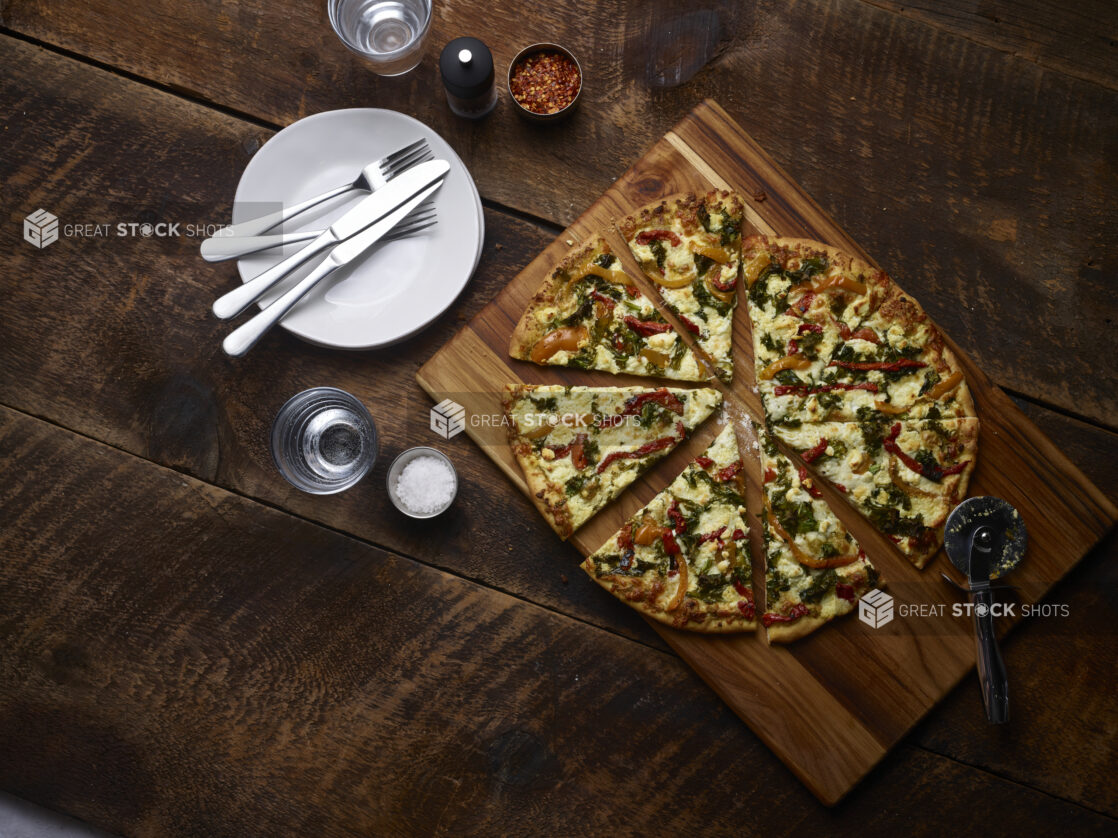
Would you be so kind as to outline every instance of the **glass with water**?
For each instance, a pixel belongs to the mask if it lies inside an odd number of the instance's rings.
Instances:
[[[372,418],[362,403],[349,393],[333,387],[321,387],[304,391],[291,398],[280,410],[272,424],[271,447],[274,460],[281,474],[298,489],[315,494],[332,494],[351,487],[364,477],[375,461],[377,452],[377,434]]]
[[[387,76],[400,75],[413,69],[421,59],[430,24],[432,7],[431,0],[328,0],[328,10],[331,24],[346,47],[370,60],[376,73]]]

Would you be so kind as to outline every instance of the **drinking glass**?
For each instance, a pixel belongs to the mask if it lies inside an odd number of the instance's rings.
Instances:
[[[274,460],[281,474],[297,488],[312,494],[332,494],[351,487],[364,477],[376,460],[378,439],[372,418],[362,403],[349,393],[333,387],[320,387],[304,391],[294,396],[281,408],[272,425],[271,448]]]
[[[347,47],[370,61],[376,74],[387,76],[400,75],[413,69],[421,60],[430,25],[432,6],[431,0],[328,0],[328,13],[332,27]]]

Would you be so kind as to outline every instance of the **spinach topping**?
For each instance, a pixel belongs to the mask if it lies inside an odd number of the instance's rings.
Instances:
[[[697,211],[697,217],[704,230],[709,233],[712,232],[710,225],[710,216],[705,204],[700,204],[700,205]]]
[[[773,377],[776,381],[784,385],[801,385],[804,383],[795,371],[788,369],[778,371]]]
[[[812,579],[811,584],[800,592],[800,600],[807,603],[817,603],[828,591],[833,590],[838,581],[838,577],[835,569],[826,569],[822,570],[809,571]]]
[[[687,350],[686,344],[681,340],[677,338],[676,342],[673,348],[669,363],[669,367],[674,370],[679,370],[683,359]]]
[[[714,262],[714,260],[709,257],[699,253],[694,253],[693,258],[698,277],[704,276]]]
[[[875,455],[881,450],[886,430],[887,421],[868,406],[863,406],[857,410],[858,423],[866,449],[871,455]]]
[[[723,212],[720,242],[723,247],[728,247],[732,246],[737,238],[740,238],[741,232],[741,222],[731,218]]]
[[[587,475],[576,475],[566,481],[564,487],[565,493],[568,497],[574,495],[582,489],[587,479]]]
[[[771,334],[766,332],[760,337],[760,343],[763,348],[780,356],[783,356],[784,352],[784,348]]]
[[[780,573],[774,570],[766,581],[766,607],[772,611],[780,597],[781,593],[790,589],[790,582]]]
[[[939,374],[933,370],[927,374],[919,392],[918,395],[922,396],[934,387],[940,380]]]
[[[594,259],[594,263],[603,268],[608,268],[612,265],[616,258],[613,253],[603,253]]]
[[[925,529],[921,513],[909,518],[902,516],[898,510],[890,506],[881,505],[869,501],[865,504],[868,517],[873,524],[884,533],[900,537],[918,538],[924,533]]]
[[[811,257],[802,260],[799,268],[794,271],[788,271],[784,273],[792,280],[793,284],[798,284],[810,281],[812,277],[827,270],[828,266],[827,260],[822,257]]]
[[[818,524],[814,516],[812,504],[808,502],[801,502],[789,500],[784,493],[773,493],[770,497],[770,506],[775,517],[789,535],[794,536],[814,531],[818,528]]]
[[[555,412],[558,408],[558,402],[557,397],[539,398],[529,396],[528,399],[536,408],[542,412]]]
[[[689,594],[702,602],[717,602],[723,600],[723,593],[727,585],[725,577],[718,573],[701,574],[697,578],[697,590]]]
[[[652,253],[655,258],[657,266],[663,272],[667,254],[665,245],[661,239],[654,239],[649,246]]]
[[[748,295],[751,302],[759,309],[767,309],[771,303],[774,308],[779,308],[780,301],[787,297],[787,290],[775,293],[769,293],[769,280],[773,275],[783,276],[779,266],[775,264],[770,264],[761,270],[757,278],[751,286]]]
[[[697,301],[700,305],[709,307],[713,309],[723,316],[729,313],[732,307],[731,303],[724,302],[713,296],[702,280],[696,280],[692,285],[693,293]]]

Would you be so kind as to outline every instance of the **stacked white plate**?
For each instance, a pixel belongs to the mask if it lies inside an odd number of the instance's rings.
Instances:
[[[371,349],[403,340],[427,326],[452,304],[472,276],[480,258],[484,237],[484,216],[477,188],[459,157],[437,133],[419,121],[398,112],[380,109],[347,109],[316,114],[294,123],[273,136],[254,156],[243,173],[235,197],[233,223],[241,222],[353,181],[365,165],[425,137],[435,158],[448,160],[451,170],[434,199],[439,223],[413,237],[379,244],[309,293],[280,323],[284,329],[314,344],[347,349]],[[282,232],[324,229],[368,192],[354,191],[313,208],[285,223]],[[243,283],[304,245],[300,243],[239,259],[238,268]],[[259,302],[262,308],[318,264],[318,257],[292,274],[285,283]]]

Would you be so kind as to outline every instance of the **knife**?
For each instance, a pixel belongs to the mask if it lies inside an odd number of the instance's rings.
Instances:
[[[449,163],[444,160],[431,160],[417,165],[399,175],[377,191],[367,196],[306,246],[237,288],[217,299],[212,306],[213,314],[222,319],[229,319],[238,316],[298,266],[324,250],[355,235],[384,217],[445,176],[449,170]]]
[[[268,330],[282,319],[299,300],[324,278],[338,268],[356,259],[387,234],[419,204],[431,196],[442,185],[443,180],[439,179],[365,230],[335,246],[323,261],[305,277],[262,311],[236,329],[225,338],[222,345],[224,351],[231,357],[238,357],[246,353]]]

